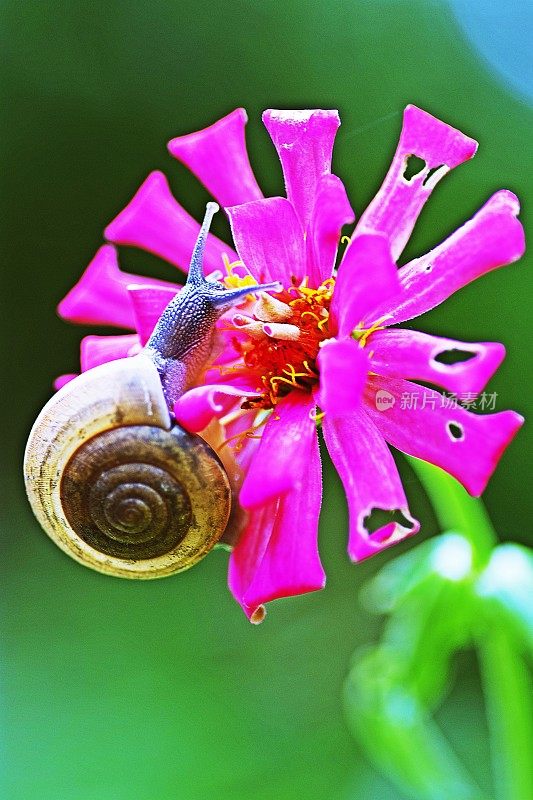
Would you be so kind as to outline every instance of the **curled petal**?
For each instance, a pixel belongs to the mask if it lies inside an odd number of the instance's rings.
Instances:
[[[105,229],[105,237],[114,244],[134,246],[146,250],[187,271],[191,257],[201,226],[180,204],[172,195],[166,177],[160,171],[154,171],[147,178],[129,203],[123,210]],[[227,254],[231,261],[237,258],[231,248],[212,234],[209,233],[204,258],[204,270],[208,272],[219,269],[223,263],[222,254]]]
[[[438,466],[459,480],[470,494],[478,497],[483,491],[505,449],[523,423],[523,418],[511,410],[481,416],[469,412],[460,406],[441,407],[443,399],[440,395],[408,381],[377,377],[368,380],[365,408],[385,440],[403,452]],[[419,398],[416,402],[404,402],[409,398]],[[386,406],[381,402],[384,396],[388,399]]]
[[[252,508],[263,504],[291,490],[300,491],[306,483],[307,461],[312,443],[316,435],[316,425],[309,417],[315,405],[312,396],[296,390],[279,402],[266,423],[258,450],[245,479],[240,494],[241,505],[246,508]]]
[[[293,315],[293,311],[289,305],[266,293],[260,293],[259,298],[253,307],[253,316],[258,320],[266,322],[286,322],[290,320]]]
[[[293,277],[300,281],[306,274],[305,248],[302,230],[291,204],[284,198],[273,197],[225,209],[229,216],[234,241],[240,257],[252,275],[260,282],[279,280],[290,286]]]
[[[319,351],[317,361],[320,373],[320,386],[317,396],[317,405],[328,415],[335,417],[353,413],[361,406],[364,388],[366,383],[369,366],[368,356],[364,348],[352,339],[331,339],[324,344]]]
[[[394,260],[398,258],[410,236],[421,210],[437,182],[449,171],[475,154],[478,142],[413,105],[405,108],[402,130],[398,146],[390,168],[379,191],[362,216],[356,229],[356,235],[366,231],[376,231],[386,233],[390,238]],[[423,168],[411,178],[406,172],[409,156],[415,156],[425,162]]]
[[[284,323],[269,322],[271,323],[262,323],[262,331],[269,337],[285,341],[298,341],[301,335],[301,329],[295,325]]]
[[[430,382],[456,394],[465,393],[477,394],[483,390],[504,359],[505,349],[503,345],[496,342],[468,343],[405,329],[391,329],[375,332],[368,340],[368,347],[371,352],[371,370],[377,374],[389,377],[399,377]],[[469,359],[453,363],[444,363],[436,359],[444,354],[451,354],[459,352],[469,354]]]
[[[167,306],[181,288],[177,285],[171,286],[152,287],[141,284],[141,285],[128,285],[128,291],[133,309],[136,329],[143,347],[150,337],[156,324]]]
[[[223,384],[217,385],[205,385],[194,388],[183,394],[174,405],[174,413],[177,422],[191,432],[198,432],[204,429],[214,417],[220,418],[229,412],[236,402],[244,397],[258,396],[256,392],[239,387]]]
[[[430,252],[402,267],[398,273],[403,290],[400,303],[387,304],[386,308],[392,321],[401,322],[419,315],[438,305],[459,289],[486,273],[499,267],[515,261],[523,254],[525,247],[524,233],[520,221],[516,218],[520,207],[516,196],[509,191],[501,190],[491,197],[475,216]]]
[[[77,377],[78,377],[78,374],[74,373],[72,374],[64,374],[59,376],[54,380],[53,385],[54,389],[57,391],[65,385]]]
[[[307,229],[314,204],[318,184],[322,176],[330,173],[333,146],[336,133],[340,124],[339,113],[334,110],[306,110],[292,111],[266,110],[263,115],[263,121],[273,141],[282,165],[287,195],[299,218],[304,230]]]
[[[156,279],[144,278],[121,271],[118,262],[116,250],[112,245],[104,245],[97,252],[77,283],[60,303],[58,307],[58,313],[64,319],[74,323],[107,325],[135,329],[135,318],[127,287],[132,284],[142,282],[152,287],[167,287],[172,285]]]
[[[265,334],[263,330],[263,323],[260,322],[244,315],[235,314],[230,323],[240,332],[251,338],[263,338]]]
[[[331,305],[331,320],[330,329],[341,337],[348,337],[357,326],[364,328],[377,319],[376,307],[387,307],[400,294],[400,287],[397,268],[391,257],[389,241],[383,234],[362,234],[353,240],[347,249],[339,268]]]
[[[229,581],[230,589],[252,622],[260,622],[264,616],[264,604],[278,598],[297,595],[323,588],[325,584],[325,574],[320,561],[317,544],[318,528],[322,492],[320,460],[316,432],[307,450],[306,481],[302,488],[289,492],[282,497],[276,507],[271,504],[251,511],[249,524],[230,558]]]
[[[167,145],[171,154],[185,165],[203,184],[221,206],[232,206],[259,199],[263,196],[254,176],[247,154],[245,139],[245,128],[247,117],[245,110],[238,108],[205,129],[172,139]]]
[[[260,394],[260,387],[255,386],[252,390],[250,380],[250,376],[244,372],[237,371],[226,374],[213,370],[206,371],[206,385],[210,380],[214,386],[221,385],[234,388],[239,391],[240,396],[244,398],[254,396]]]
[[[343,226],[354,222],[355,216],[348,199],[345,188],[341,180],[336,175],[325,175],[318,181],[315,201],[310,220],[308,235],[306,241],[308,256],[308,264],[309,286],[314,287],[318,286],[325,280],[331,277],[335,263],[339,244],[341,230]]]
[[[350,526],[348,548],[350,559],[360,561],[419,531],[419,523],[411,517],[397,468],[385,441],[373,423],[361,409],[341,419],[326,415],[323,424],[324,438],[333,463],[342,481],[348,502]],[[376,509],[391,511],[400,510],[409,525],[404,525],[392,520],[370,534],[365,525],[365,520]]]
[[[141,343],[139,337],[135,334],[130,335],[116,336],[106,336],[90,335],[83,338],[80,347],[81,352],[80,356],[81,368],[82,372],[86,371],[107,362],[137,354],[141,348]]]

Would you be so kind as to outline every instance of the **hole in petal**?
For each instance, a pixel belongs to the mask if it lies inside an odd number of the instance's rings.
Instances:
[[[426,186],[429,181],[434,174],[440,170],[441,170],[444,165],[443,166],[442,164],[437,166],[430,169],[429,170],[423,181],[423,186]]]
[[[391,510],[387,510],[375,507],[371,511],[369,515],[365,517],[363,523],[370,536],[373,536],[374,540],[382,542],[389,538],[393,532],[392,524],[394,523],[404,528],[409,529],[413,529],[413,522],[407,519],[399,509]],[[378,531],[380,532],[376,537]]]
[[[426,166],[426,162],[422,159],[414,155],[409,155],[407,158],[403,174],[403,178],[408,182],[409,182],[415,177],[420,174],[425,170]]]
[[[433,360],[445,365],[451,365],[468,361],[476,357],[475,353],[454,348],[454,349],[445,350],[435,356]]]
[[[464,431],[463,426],[457,423],[453,422],[447,422],[447,428],[448,434],[453,441],[462,441],[464,438]]]
[[[430,263],[424,267],[424,271],[427,273],[429,273],[432,271],[433,265]]]

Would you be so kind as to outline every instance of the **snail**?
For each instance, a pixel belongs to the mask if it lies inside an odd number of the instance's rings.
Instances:
[[[210,551],[224,534],[231,510],[231,485],[221,461],[207,442],[181,428],[172,417],[173,404],[192,384],[212,353],[216,322],[225,311],[249,293],[279,289],[278,283],[229,290],[203,276],[202,260],[210,224],[218,205],[210,202],[193,252],[186,284],[167,306],[140,354],[102,364],[78,376],[57,392],[42,409],[30,433],[24,459],[24,476],[29,501],[40,524],[55,543],[77,561],[100,572],[128,578],[155,578],[188,569]]]

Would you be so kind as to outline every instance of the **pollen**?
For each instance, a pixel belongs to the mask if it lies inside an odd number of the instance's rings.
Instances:
[[[352,334],[353,338],[358,341],[361,347],[365,347],[368,339],[374,332],[384,329],[383,323],[388,319],[390,319],[390,315],[385,315],[372,324],[370,327],[365,327],[364,321],[360,322]]]
[[[239,260],[230,263],[227,253],[223,253],[222,256],[225,272],[222,282],[227,289],[235,289],[244,287],[257,285],[257,281],[248,273],[241,276],[236,270],[237,267],[244,271],[245,270],[244,263]],[[251,294],[246,296],[246,300],[253,300],[254,296]]]
[[[309,288],[307,278],[298,286],[291,286],[278,293],[260,298],[251,309],[248,316],[244,313],[236,314],[232,321],[234,329],[246,335],[233,343],[240,357],[231,370],[255,379],[259,396],[244,401],[243,409],[272,410],[280,400],[296,389],[310,393],[318,383],[319,376],[316,361],[321,344],[330,337],[329,326],[330,305],[335,280],[329,279],[315,289]]]

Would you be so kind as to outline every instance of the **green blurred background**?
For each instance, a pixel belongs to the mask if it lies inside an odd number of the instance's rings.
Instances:
[[[252,628],[226,590],[226,554],[216,551],[189,573],[159,582],[129,583],[90,572],[67,558],[42,533],[25,501],[21,473],[23,445],[33,419],[50,394],[53,376],[78,369],[78,341],[88,330],[66,325],[55,317],[55,305],[77,279],[101,242],[101,232],[152,168],[164,169],[179,200],[198,218],[207,195],[164,148],[170,137],[202,127],[241,104],[249,110],[248,143],[256,173],[266,195],[282,192],[281,174],[259,114],[266,108],[338,107],[343,117],[333,161],[359,214],[381,183],[400,131],[402,107],[412,101],[481,141],[478,156],[445,179],[423,213],[405,257],[422,253],[471,215],[497,188],[512,188],[523,200],[523,222],[531,228],[533,87],[526,43],[533,37],[531,5],[509,2],[503,19],[491,3],[396,1],[309,3],[298,0],[197,4],[189,0],[165,0],[80,3],[69,0],[5,0],[0,4],[3,65],[1,116],[3,179],[0,219],[4,252],[2,286],[2,402],[3,438],[1,690],[5,757],[0,796],[14,800],[243,800],[252,796],[261,800],[395,800],[404,796],[370,767],[344,721],[340,698],[353,649],[377,641],[382,624],[358,603],[361,585],[391,558],[417,545],[415,540],[360,566],[350,565],[345,554],[347,522],[344,498],[329,463],[325,463],[325,495],[319,542],[329,581],[324,593],[272,603],[264,625]],[[423,329],[467,340],[501,340],[509,355],[489,389],[498,392],[498,408],[512,407],[531,417],[531,258],[491,274],[423,318]],[[457,680],[436,719],[483,789],[491,789],[487,734],[475,655],[467,652],[456,661]],[[501,538],[527,542],[532,509],[526,426],[503,459],[484,497]],[[413,512],[425,523],[419,541],[438,532],[433,512],[412,471],[402,466]],[[173,279],[173,269],[146,255],[123,250],[122,263],[127,269]]]

